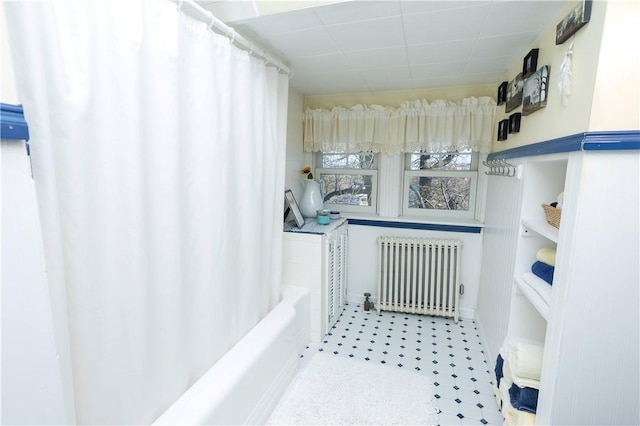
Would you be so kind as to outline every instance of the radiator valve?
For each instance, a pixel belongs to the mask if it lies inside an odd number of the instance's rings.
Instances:
[[[375,305],[374,304],[369,298],[371,295],[370,293],[366,292],[364,294],[365,298],[364,305],[364,310],[367,311],[375,309]]]

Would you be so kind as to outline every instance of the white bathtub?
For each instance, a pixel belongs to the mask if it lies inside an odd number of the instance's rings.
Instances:
[[[156,425],[259,424],[264,424],[298,369],[299,354],[309,341],[309,291],[303,288],[286,286],[283,290],[283,300],[259,323],[219,361],[209,370],[152,424]]]

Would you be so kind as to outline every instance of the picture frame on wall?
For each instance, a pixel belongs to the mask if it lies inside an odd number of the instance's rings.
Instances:
[[[572,36],[587,23],[589,22],[591,13],[592,4],[592,0],[582,0],[561,22],[556,25],[556,40],[555,44],[558,45],[562,44]]]
[[[293,213],[296,225],[298,228],[302,228],[305,222],[301,212],[293,194],[291,190],[287,189],[285,192],[285,200],[289,211]],[[285,209],[285,211],[285,221],[287,214]]]
[[[513,133],[517,133],[520,131],[521,117],[522,113],[514,113],[509,116],[509,120],[508,133],[513,134]]]
[[[547,102],[549,82],[549,66],[545,65],[539,69],[533,74],[525,80],[523,90],[523,102],[522,115],[526,116],[546,106]]]
[[[524,58],[523,63],[523,67],[522,76],[524,80],[535,72],[536,72],[539,49],[535,48],[530,51]]]
[[[507,135],[508,131],[509,121],[508,119],[504,119],[499,122],[498,125],[497,140],[499,141],[503,141],[507,139]]]
[[[508,83],[507,90],[507,95],[505,109],[505,113],[508,113],[520,106],[522,102],[523,89],[524,81],[522,77],[522,73],[518,73],[516,77]]]
[[[501,105],[505,103],[507,99],[507,92],[508,82],[505,81],[500,84],[498,88],[497,99],[497,105]]]

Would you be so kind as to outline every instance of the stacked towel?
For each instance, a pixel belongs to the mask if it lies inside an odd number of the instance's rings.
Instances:
[[[531,340],[523,339],[508,338],[507,354],[512,381],[520,387],[527,387],[539,389],[539,381],[541,370],[543,350],[543,346],[539,343]]]
[[[555,267],[556,253],[556,249],[551,247],[544,247],[539,249],[536,255],[538,261],[542,262],[550,266]]]
[[[496,363],[495,373],[497,386],[493,387],[505,420],[505,425],[535,424],[535,415],[537,407],[537,401],[542,360],[543,347],[541,343],[531,340],[522,338],[508,337],[500,350]]]
[[[509,393],[511,405],[517,410],[525,411],[530,413],[535,414],[537,409],[538,389],[527,387],[522,388],[514,383],[509,389]]]
[[[552,286],[555,267],[555,248],[548,247],[544,247],[537,251],[537,261],[532,265],[531,269],[534,274]]]

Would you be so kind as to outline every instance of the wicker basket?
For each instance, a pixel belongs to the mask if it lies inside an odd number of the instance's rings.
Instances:
[[[561,215],[562,210],[546,204],[541,204],[545,214],[547,223],[558,229],[560,225]]]

